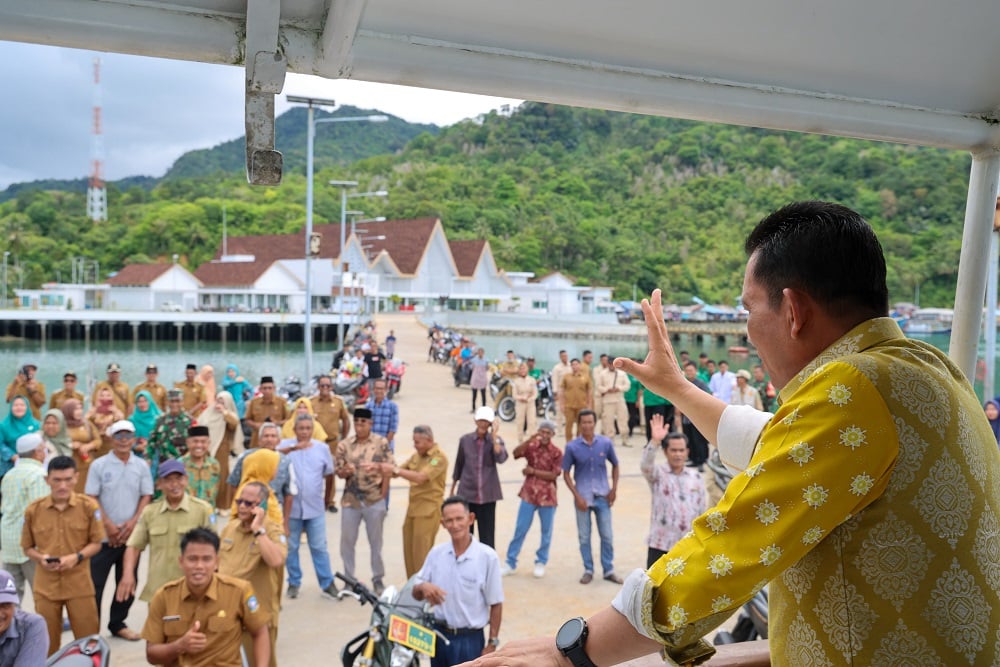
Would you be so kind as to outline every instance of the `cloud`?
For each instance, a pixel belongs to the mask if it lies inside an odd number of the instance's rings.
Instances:
[[[6,42],[0,42],[0,62],[20,64],[4,68],[6,103],[0,106],[0,138],[0,189],[14,182],[53,178],[80,178],[90,174],[92,149],[93,59],[100,55],[105,178],[112,180],[134,175],[160,176],[185,151],[213,146],[244,134],[242,68]],[[284,93],[336,99],[337,103],[377,109],[414,122],[447,125],[517,101],[490,97],[347,80],[331,80],[291,73],[286,79]],[[280,114],[290,106],[281,94],[275,109]]]

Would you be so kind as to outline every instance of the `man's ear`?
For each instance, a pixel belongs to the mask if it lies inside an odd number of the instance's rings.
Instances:
[[[793,288],[785,288],[782,292],[783,297],[782,307],[789,330],[789,335],[794,339],[800,338],[803,330],[813,319],[815,303],[809,295],[803,291]]]

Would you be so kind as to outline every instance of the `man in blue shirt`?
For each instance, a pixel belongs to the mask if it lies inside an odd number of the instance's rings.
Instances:
[[[290,529],[287,560],[288,582],[287,596],[292,600],[298,597],[302,579],[302,571],[299,561],[299,548],[302,532],[305,531],[312,561],[323,597],[336,600],[338,590],[334,582],[328,552],[325,519],[326,512],[325,497],[326,479],[334,474],[334,467],[329,448],[325,443],[312,438],[314,423],[311,415],[305,414],[295,417],[295,428],[296,440],[291,447],[282,449],[290,459],[298,487],[298,494],[294,495],[288,524]]]
[[[574,497],[579,544],[584,566],[584,573],[580,580],[580,584],[588,584],[593,580],[594,566],[591,545],[591,511],[595,515],[601,546],[600,554],[604,580],[619,584],[624,581],[614,571],[613,560],[614,556],[611,509],[616,497],[619,475],[619,463],[612,441],[607,437],[595,434],[596,414],[591,410],[582,410],[577,417],[579,436],[567,443],[562,462],[563,478]],[[607,463],[612,465],[610,487],[608,482]]]
[[[0,664],[5,666],[34,665],[44,665],[48,653],[49,641],[45,620],[39,615],[19,609],[19,601],[14,580],[10,573],[0,569]]]
[[[384,378],[374,381],[372,391],[372,398],[363,406],[372,412],[371,433],[381,436],[387,440],[390,452],[395,453],[394,438],[399,426],[399,412],[398,405],[386,397],[387,391],[387,384]],[[389,497],[388,491],[385,498],[385,506],[388,511]]]

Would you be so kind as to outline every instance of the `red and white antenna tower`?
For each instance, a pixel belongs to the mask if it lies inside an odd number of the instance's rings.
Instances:
[[[93,221],[107,221],[107,194],[103,174],[103,144],[101,112],[100,57],[95,57],[93,63],[94,88],[92,133],[92,167],[89,182],[87,201],[87,215]]]

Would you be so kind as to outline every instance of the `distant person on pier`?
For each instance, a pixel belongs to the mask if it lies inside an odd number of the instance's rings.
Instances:
[[[167,390],[162,384],[158,383],[158,370],[157,366],[153,364],[148,364],[145,370],[145,381],[136,385],[133,389],[132,394],[132,401],[134,406],[137,395],[142,391],[147,391],[151,396],[153,401],[161,412],[166,410],[167,398]]]
[[[729,363],[725,360],[718,361],[718,371],[713,374],[709,382],[713,395],[724,403],[730,403],[731,397],[736,384],[736,375],[729,370]]]
[[[515,424],[517,432],[517,439],[519,440],[535,432],[537,419],[536,400],[538,396],[537,381],[528,375],[528,365],[522,362],[518,369],[518,375],[512,380],[512,389],[515,402]]]
[[[609,362],[607,355],[601,355],[601,364],[596,373],[598,382],[597,393],[602,404],[602,432],[608,437],[613,439],[617,430],[622,447],[631,447],[627,436],[628,426],[628,410],[626,405],[625,394],[630,386],[629,375],[613,367]]]
[[[525,362],[527,365],[528,371],[528,375],[536,380],[540,380],[544,372],[541,368],[536,368],[536,360],[532,355],[526,358]]]
[[[761,399],[764,411],[774,413],[777,408],[777,392],[761,365],[757,364],[752,367],[752,386],[757,389]]]
[[[577,424],[577,417],[582,410],[592,410],[593,402],[593,390],[590,372],[583,367],[579,359],[574,358],[571,362],[571,372],[563,376],[560,384],[559,393],[562,398],[563,413],[565,420],[565,437],[567,442],[573,439],[574,428]]]
[[[253,431],[250,445],[253,449],[258,446],[258,431],[265,422],[273,422],[280,428],[289,417],[290,413],[287,402],[281,397],[275,395],[275,384],[272,376],[263,376],[259,385],[261,395],[252,399],[247,407],[245,421]]]
[[[366,377],[368,378],[369,390],[373,389],[375,382],[383,378],[383,365],[388,358],[381,351],[377,343],[373,341],[370,350],[364,354],[364,360],[366,371]]]
[[[692,465],[700,469],[709,458],[709,442],[697,428],[688,416],[679,409],[675,408],[674,429],[681,432],[686,436],[690,461]],[[697,365],[689,360],[683,367],[684,375],[689,382],[707,394],[712,394],[708,384],[701,379],[697,372]],[[710,475],[707,484],[711,501],[713,505],[721,498],[722,492],[715,484],[714,477]]]
[[[324,440],[331,452],[331,456],[335,455],[337,444],[349,435],[351,426],[351,415],[342,399],[333,392],[333,378],[328,375],[320,375],[317,381],[318,393],[310,399],[313,409],[317,428],[322,428],[326,434],[326,438],[320,438],[314,434],[314,438]],[[338,512],[335,498],[336,488],[336,475],[330,478],[325,498],[327,510],[332,513]]]
[[[46,389],[44,384],[36,379],[37,366],[30,363],[19,368],[15,377],[8,386],[6,392],[6,400],[9,404],[15,396],[24,396],[28,401],[30,410],[35,419],[40,419],[41,409],[46,403]]]
[[[389,334],[385,340],[385,352],[388,359],[393,359],[394,357],[396,341],[397,340],[394,334],[394,330],[390,330]]]
[[[503,438],[499,436],[500,421],[493,409],[487,406],[481,406],[474,415],[476,430],[460,437],[452,477],[451,495],[458,495],[468,503],[473,512],[480,542],[494,548],[496,503],[503,498],[497,467],[509,458]]]
[[[741,368],[736,374],[736,385],[733,390],[730,400],[730,404],[748,406],[763,412],[763,404],[757,389],[750,384],[752,377],[749,371]]]
[[[108,389],[111,393],[115,407],[123,415],[128,415],[131,411],[131,395],[129,385],[121,380],[121,368],[118,363],[113,362],[108,364],[106,374],[106,380],[99,381],[95,386],[91,398],[91,407],[97,405],[98,401],[98,396],[102,389]]]
[[[189,415],[193,417],[204,407],[204,386],[197,381],[197,368],[195,364],[187,364],[185,368],[185,380],[175,383],[173,388],[181,390],[182,394],[182,408]]]
[[[489,384],[489,362],[486,358],[484,348],[479,347],[475,355],[469,362],[471,369],[471,373],[469,382],[472,393],[472,406],[471,413],[475,413],[477,400],[477,393],[481,398],[481,405],[486,406],[486,390]]]
[[[551,385],[557,409],[557,413],[562,423],[564,409],[561,385],[563,377],[573,371],[569,359],[568,354],[566,350],[561,350],[558,352],[559,362],[554,365],[551,371]]]
[[[78,401],[82,405],[85,399],[84,395],[76,389],[78,380],[76,373],[72,371],[67,371],[63,377],[63,388],[51,395],[49,405],[50,409],[60,409],[66,401],[73,399]]]

